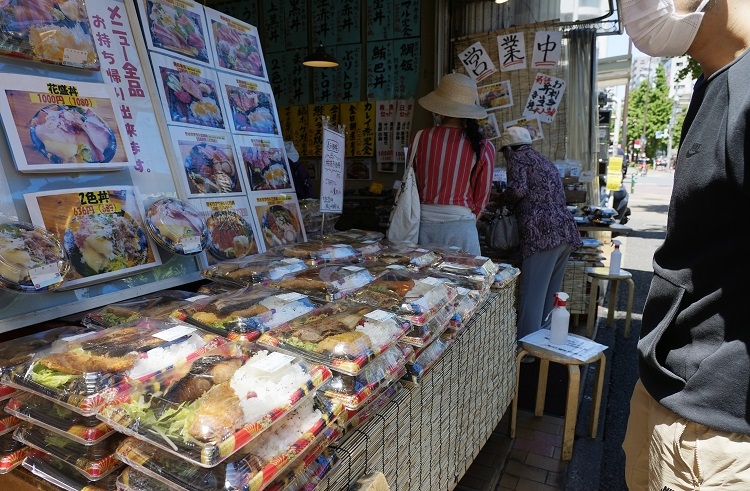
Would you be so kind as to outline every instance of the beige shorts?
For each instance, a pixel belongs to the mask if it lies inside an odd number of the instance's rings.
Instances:
[[[731,490],[750,490],[750,435],[724,432],[684,419],[661,405],[651,397],[639,379],[635,387],[631,402],[629,420],[623,446],[626,455],[625,476],[629,491],[689,491],[714,489]]]

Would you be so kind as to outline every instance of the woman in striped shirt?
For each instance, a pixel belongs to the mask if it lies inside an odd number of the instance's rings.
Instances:
[[[480,247],[476,223],[477,218],[488,203],[496,154],[494,146],[481,135],[477,119],[487,118],[486,110],[477,104],[477,87],[475,81],[463,74],[451,73],[442,78],[436,90],[418,100],[420,105],[435,114],[438,126],[425,129],[418,140],[415,151],[414,169],[419,191],[421,206],[421,217],[419,239],[421,245],[457,246],[469,253],[480,255]]]

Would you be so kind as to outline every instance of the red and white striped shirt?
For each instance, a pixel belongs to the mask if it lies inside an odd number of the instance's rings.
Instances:
[[[495,161],[495,148],[491,142],[484,140],[480,158],[475,168],[473,168],[475,153],[468,138],[464,137],[462,128],[437,126],[426,129],[421,134],[415,156],[414,167],[421,203],[465,206],[471,209],[477,217],[488,203]]]

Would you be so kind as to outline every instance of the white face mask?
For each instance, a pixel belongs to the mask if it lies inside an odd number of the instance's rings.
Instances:
[[[695,13],[679,14],[675,12],[674,0],[622,0],[622,12],[625,29],[635,45],[639,50],[646,54],[659,57],[680,56],[686,53],[694,39],[704,15],[702,11],[709,0],[703,0]]]

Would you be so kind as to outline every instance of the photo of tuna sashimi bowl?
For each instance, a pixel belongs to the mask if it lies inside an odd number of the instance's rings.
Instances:
[[[279,130],[275,118],[275,110],[272,95],[269,93],[227,85],[225,86],[234,122],[235,130],[240,131],[279,135]]]
[[[252,229],[245,219],[236,212],[229,210],[221,210],[215,212],[206,220],[210,238],[210,244],[208,250],[211,255],[220,260],[226,260],[241,257],[258,252],[258,247]]]
[[[53,104],[40,109],[30,121],[30,137],[35,148],[50,161],[55,164],[66,163],[105,163],[111,161],[117,150],[117,140],[110,126],[90,108]]]
[[[232,150],[227,145],[214,145],[206,143],[198,143],[192,147],[189,153],[185,158],[184,163],[191,193],[228,193],[242,191]]]
[[[213,81],[195,76],[188,73],[165,67],[160,67],[161,77],[164,85],[171,121],[176,122],[194,124],[214,128],[225,128],[224,120],[218,101],[216,89]]]
[[[281,148],[274,148],[254,147],[241,147],[242,156],[243,160],[247,167],[253,191],[291,188],[291,181],[284,160],[283,154]]]
[[[245,73],[259,77],[265,77],[263,62],[260,51],[258,38],[252,34],[242,32],[224,23],[212,21],[212,27],[216,43],[216,50],[218,57],[218,63],[220,67]]]
[[[199,18],[197,14],[183,8],[158,1],[147,1],[148,21],[153,44],[157,47],[183,54],[195,59],[205,62],[209,62],[204,35]]]

